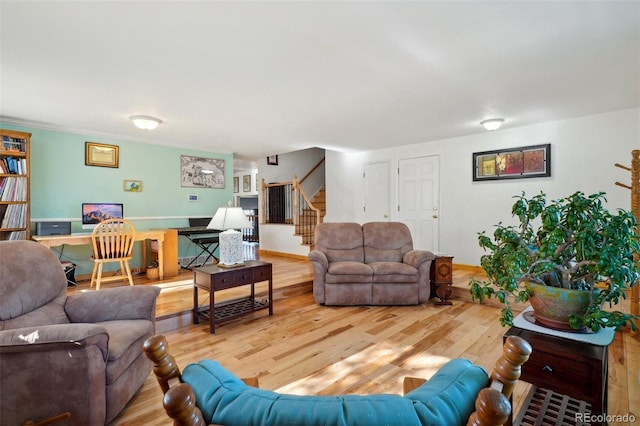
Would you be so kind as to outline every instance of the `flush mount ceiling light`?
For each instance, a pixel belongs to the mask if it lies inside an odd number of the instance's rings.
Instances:
[[[132,121],[136,127],[146,130],[152,130],[158,127],[162,122],[160,119],[154,117],[141,115],[134,115],[129,117]]]
[[[492,131],[499,129],[502,124],[505,120],[501,118],[493,118],[485,120],[484,120],[479,123],[487,130]]]

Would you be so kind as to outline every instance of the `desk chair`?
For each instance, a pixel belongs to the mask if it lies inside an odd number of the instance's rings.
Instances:
[[[212,257],[217,263],[218,259],[215,255],[215,251],[219,245],[219,234],[214,235],[216,236],[194,237],[188,234],[188,238],[201,249],[198,255],[193,258],[185,267],[185,269],[190,269],[191,265],[197,262],[198,258],[207,252],[207,256],[202,264],[205,265]],[[206,228],[212,218],[189,218],[189,226],[193,228]],[[216,230],[211,230],[213,234]]]
[[[129,262],[132,256],[135,233],[135,228],[132,223],[124,219],[110,219],[99,223],[93,231],[92,236],[93,255],[94,265],[90,286],[92,288],[95,281],[97,290],[99,290],[101,282],[113,281],[128,278],[129,284],[133,286],[133,282]],[[102,277],[103,264],[109,262],[119,262],[122,276]],[[125,278],[123,271],[127,271]]]

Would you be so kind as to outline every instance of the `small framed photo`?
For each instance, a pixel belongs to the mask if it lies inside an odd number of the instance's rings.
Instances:
[[[278,155],[272,155],[267,157],[267,165],[278,165]]]
[[[119,147],[116,145],[112,145],[90,142],[85,142],[85,165],[92,166],[106,167],[115,168],[119,168]]]
[[[243,192],[250,192],[251,190],[251,176],[249,175],[244,175],[243,178]]]
[[[238,193],[239,191],[239,177],[235,176],[237,177],[233,177],[233,191],[234,193]]]
[[[142,186],[143,182],[140,180],[124,180],[123,183],[123,188],[125,192],[142,192]]]

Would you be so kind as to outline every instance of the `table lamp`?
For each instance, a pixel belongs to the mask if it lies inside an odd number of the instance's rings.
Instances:
[[[209,229],[224,230],[219,235],[219,249],[220,257],[217,266],[229,268],[244,265],[242,238],[242,233],[235,229],[249,228],[252,226],[241,207],[219,207],[217,211],[207,227]]]

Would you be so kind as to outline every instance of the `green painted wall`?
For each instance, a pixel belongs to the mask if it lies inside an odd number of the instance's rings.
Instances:
[[[45,129],[26,127],[0,122],[2,128],[32,133],[31,142],[31,209],[32,231],[37,220],[57,220],[72,221],[72,232],[82,232],[80,221],[81,203],[86,202],[112,202],[123,203],[125,217],[131,220],[138,229],[181,227],[188,225],[187,218],[197,216],[213,216],[217,208],[232,200],[233,155],[176,148]],[[180,155],[225,159],[225,189],[181,187],[180,170]],[[119,168],[85,166],[85,145],[87,141],[119,146]],[[78,264],[78,274],[90,273],[93,263],[89,258],[91,250],[83,246],[66,246],[63,251],[59,248],[53,250],[64,259],[68,259]],[[124,192],[123,185],[124,179],[143,180],[143,191],[138,193]],[[180,238],[180,257],[198,254],[197,248],[184,238]],[[198,194],[199,202],[188,202],[189,194]],[[132,266],[139,266],[139,260],[135,260]]]

